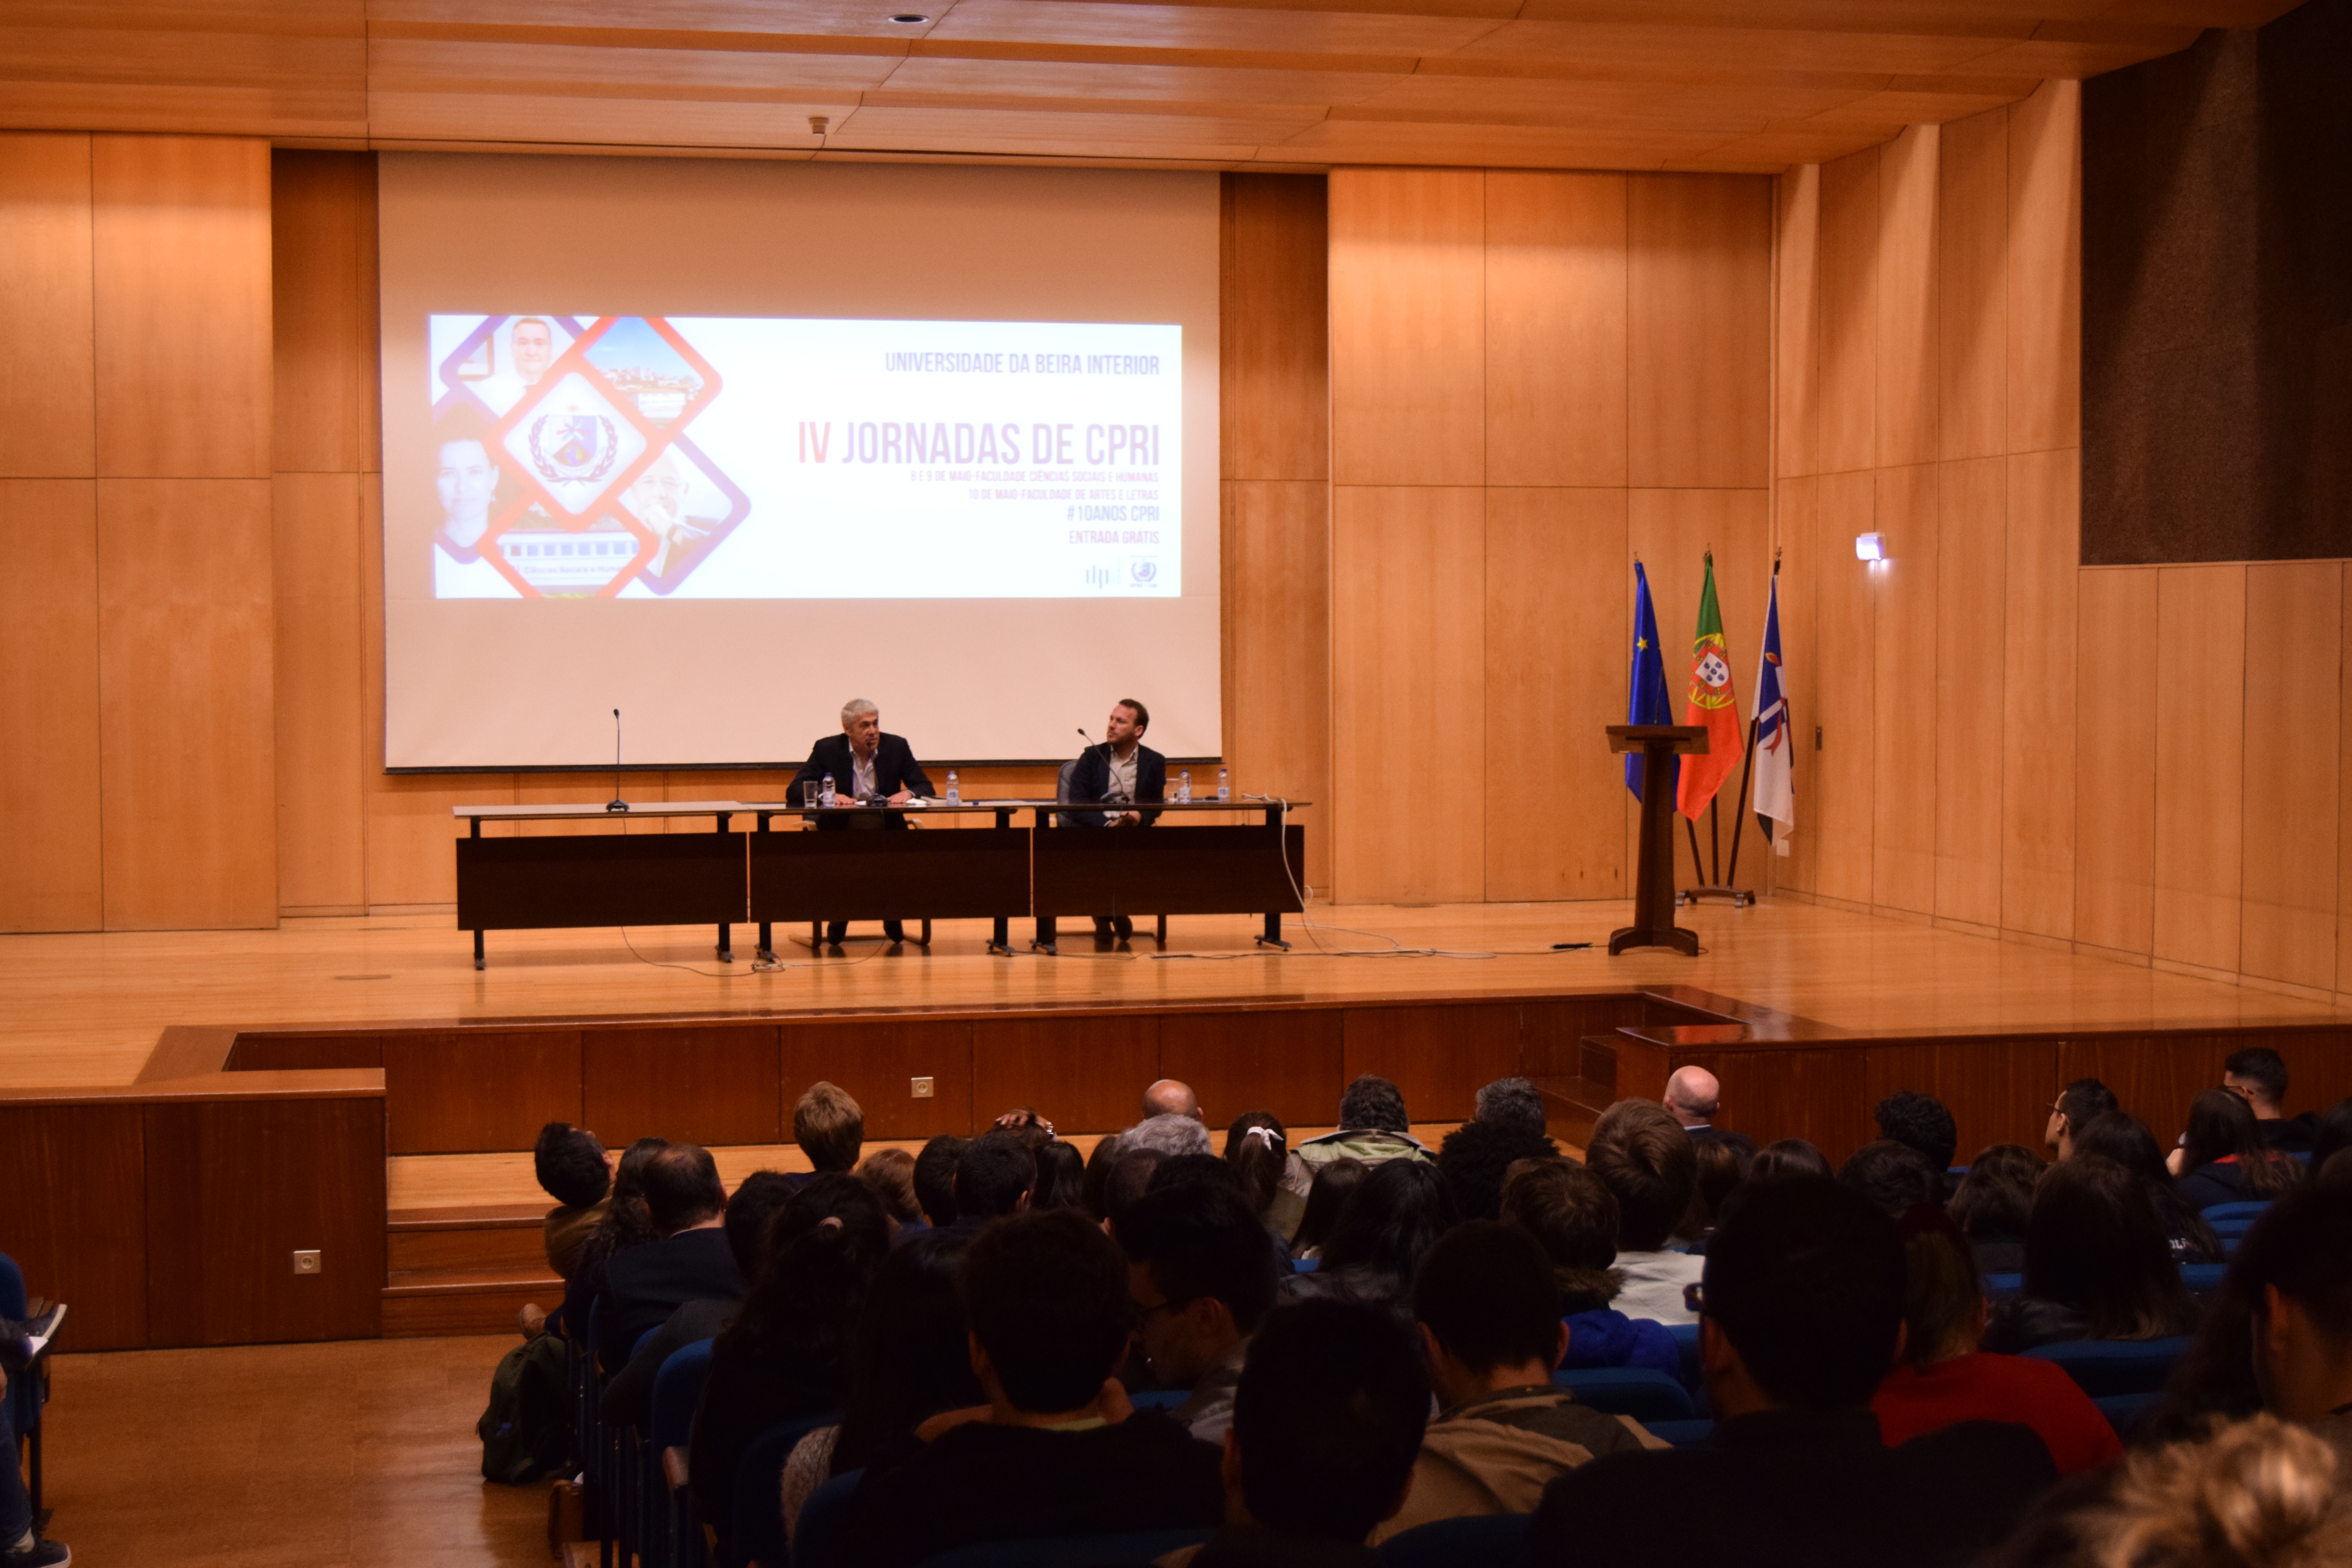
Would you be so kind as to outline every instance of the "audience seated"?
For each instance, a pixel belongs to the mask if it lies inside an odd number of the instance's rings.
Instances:
[[[916,1157],[912,1179],[917,1200],[929,1226],[941,1229],[953,1224],[957,1216],[954,1178],[957,1164],[969,1141],[944,1133],[928,1141]]]
[[[1681,1376],[1681,1353],[1667,1329],[1654,1321],[1630,1319],[1611,1305],[1622,1289],[1622,1277],[1612,1269],[1619,1223],[1618,1204],[1604,1183],[1588,1168],[1563,1158],[1516,1163],[1507,1175],[1501,1207],[1503,1220],[1529,1233],[1550,1260],[1570,1338],[1563,1365],[1570,1368],[1634,1366]]]
[[[1711,1123],[1720,1110],[1720,1087],[1716,1076],[1706,1069],[1692,1065],[1677,1068],[1669,1076],[1663,1097],[1664,1107],[1696,1142],[1723,1135]]]
[[[1513,1225],[1474,1219],[1450,1231],[1426,1255],[1412,1291],[1426,1366],[1441,1413],[1426,1431],[1402,1509],[1375,1530],[1376,1541],[1420,1524],[1469,1515],[1531,1512],[1551,1479],[1601,1455],[1666,1447],[1629,1417],[1606,1415],[1580,1404],[1551,1380],[1572,1340],[1549,1258],[1531,1236]]]
[[[1119,1151],[1119,1136],[1114,1133],[1099,1138],[1087,1160],[1082,1188],[1083,1205],[1098,1222],[1108,1219],[1107,1194],[1110,1173],[1117,1162]]]
[[[1863,1145],[1839,1170],[1838,1180],[1861,1194],[1891,1218],[1898,1218],[1915,1207],[1942,1205],[1945,1173],[1909,1144],[1885,1138]]]
[[[2324,1176],[2332,1159],[2352,1144],[2352,1098],[2348,1098],[2318,1115],[2316,1119],[2308,1170],[2314,1177]]]
[[[1748,1179],[1752,1182],[1793,1175],[1808,1175],[1829,1178],[1834,1174],[1833,1167],[1816,1146],[1802,1139],[1782,1139],[1765,1145],[1749,1163]]]
[[[1339,1130],[1299,1145],[1297,1152],[1311,1170],[1339,1158],[1355,1158],[1371,1165],[1400,1157],[1422,1160],[1433,1158],[1429,1150],[1411,1136],[1411,1124],[1402,1093],[1391,1080],[1369,1074],[1359,1076],[1344,1089],[1339,1106]]]
[[[2053,1150],[2056,1160],[2063,1161],[2074,1156],[2075,1137],[2097,1117],[2119,1109],[2116,1096],[2096,1078],[2084,1078],[2069,1082],[2052,1105],[2044,1134],[2045,1146]]]
[[[856,1167],[863,1142],[864,1126],[861,1108],[846,1091],[829,1082],[821,1079],[807,1089],[795,1103],[793,1119],[793,1141],[811,1163],[814,1173],[847,1173]]]
[[[1181,1155],[1212,1153],[1213,1146],[1207,1130],[1195,1117],[1163,1114],[1146,1119],[1120,1134],[1120,1156],[1145,1151],[1167,1158]]]
[[[693,1425],[688,1475],[699,1516],[724,1532],[733,1517],[734,1480],[742,1458],[761,1434],[776,1422],[838,1408],[843,1400],[847,1341],[869,1284],[888,1248],[888,1231],[879,1204],[863,1183],[843,1172],[816,1173],[775,1215],[769,1231],[761,1269],[732,1324],[713,1342],[709,1373]]]
[[[1116,1238],[1119,1216],[1149,1191],[1165,1157],[1155,1150],[1122,1147],[1109,1169],[1103,1189],[1104,1224],[1107,1232]]]
[[[2243,1100],[2254,1115],[2264,1148],[2290,1153],[2311,1152],[2315,1131],[2315,1118],[2308,1113],[2292,1120],[2284,1116],[2283,1109],[2290,1080],[2285,1062],[2274,1049],[2256,1046],[2232,1054],[2225,1062],[2221,1088]]]
[[[1924,1433],[1970,1421],[2014,1422],[2030,1426],[2041,1436],[2062,1477],[2105,1464],[2123,1451],[2111,1425],[2063,1368],[2052,1362],[1979,1352],[1987,1314],[1970,1246],[1949,1219],[1923,1208],[1902,1220],[1906,1263],[1904,1356],[1880,1384],[1872,1403],[1885,1443],[1896,1446]]]
[[[542,1226],[544,1250],[551,1268],[567,1281],[573,1274],[581,1251],[605,1213],[613,1177],[610,1157],[593,1133],[567,1123],[551,1121],[543,1126],[534,1145],[534,1173],[539,1184],[559,1205],[545,1215]]]
[[[1152,1374],[1163,1388],[1190,1390],[1190,1397],[1171,1414],[1202,1441],[1222,1443],[1232,1420],[1233,1399],[1250,1338],[1276,1298],[1276,1263],[1265,1229],[1240,1194],[1218,1184],[1197,1181],[1175,1183],[1144,1196],[1122,1214],[1117,1239],[1129,1262],[1129,1281],[1138,1323],[1138,1341]]]
[[[1181,1080],[1163,1079],[1155,1081],[1145,1089],[1141,1102],[1141,1116],[1145,1121],[1161,1115],[1183,1116],[1205,1124],[1206,1120],[1193,1090]]]
[[[1033,1156],[1040,1149],[1055,1141],[1056,1136],[1053,1124],[1034,1107],[1017,1106],[995,1118],[992,1130],[1009,1134],[1021,1143]]]
[[[2152,1199],[2177,1263],[2214,1264],[2224,1260],[2221,1243],[2210,1227],[2182,1196],[2166,1162],[2166,1156],[2146,1124],[2127,1112],[2114,1110],[2094,1118],[2074,1137],[2074,1152],[2111,1159],[2139,1178]]]
[[[2249,1232],[2231,1268],[2233,1282],[2245,1293],[2252,1313],[2253,1370],[2264,1405],[2275,1415],[2310,1426],[2336,1447],[2339,1456],[2338,1491],[2352,1499],[2352,1185],[2329,1182],[2299,1190],[2278,1199]]]
[[[679,1306],[689,1300],[741,1296],[746,1286],[722,1228],[727,1195],[710,1154],[691,1143],[670,1143],[646,1161],[641,1182],[647,1220],[657,1238],[615,1252],[607,1259],[601,1303],[599,1360],[607,1369],[622,1367],[640,1336],[662,1324]]]
[[[1447,1134],[1439,1146],[1434,1162],[1453,1193],[1457,1210],[1465,1220],[1496,1218],[1506,1171],[1517,1160],[1557,1156],[1559,1148],[1546,1133],[1542,1093],[1526,1079],[1511,1078],[1492,1081],[1476,1090],[1473,1118]]]
[[[2037,1184],[2025,1241],[2022,1290],[2018,1297],[1994,1304],[1981,1344],[1988,1351],[2012,1354],[2041,1344],[2084,1340],[2153,1340],[2189,1333],[2196,1325],[2197,1308],[2184,1286],[2146,1184],[2115,1162],[2080,1152],[2049,1168]]]
[[[972,1236],[994,1220],[1026,1208],[1036,1174],[1035,1160],[1018,1138],[1002,1130],[988,1132],[964,1145],[958,1154],[952,1178],[956,1217],[945,1228],[956,1235]]]
[[[1983,1273],[2019,1273],[2023,1269],[2024,1237],[2034,1186],[2046,1164],[2040,1156],[2023,1146],[2005,1143],[1990,1146],[1978,1152],[1951,1200],[1948,1215],[1969,1243],[1977,1270]]]
[[[2302,1176],[2302,1163],[2267,1148],[2253,1110],[2242,1098],[2230,1089],[2202,1090],[2190,1101],[2184,1141],[2166,1160],[2177,1179],[2181,1200],[2198,1212],[2220,1204],[2271,1200]]]
[[[1941,1184],[1945,1183],[1958,1149],[1957,1125],[1950,1110],[1934,1097],[1903,1089],[1885,1098],[1874,1107],[1873,1114],[1883,1139],[1904,1144],[1918,1152]],[[1949,1194],[1949,1185],[1939,1188],[1938,1200]]]
[[[1587,1152],[1589,1167],[1610,1189],[1621,1211],[1614,1267],[1625,1282],[1613,1306],[1629,1316],[1673,1324],[1696,1321],[1684,1300],[1685,1287],[1698,1281],[1704,1262],[1701,1257],[1666,1249],[1673,1230],[1687,1209],[1696,1188],[1696,1164],[1690,1140],[1675,1119],[1654,1101],[1624,1099],[1610,1106],[1595,1124]]]
[[[871,1462],[850,1504],[849,1552],[862,1568],[902,1568],[952,1546],[974,1542],[1216,1525],[1224,1512],[1217,1451],[1161,1413],[1133,1411],[1110,1373],[1127,1347],[1131,1310],[1127,1264],[1117,1246],[1077,1213],[1059,1210],[1009,1217],[978,1234],[964,1255],[958,1281],[970,1327],[971,1366],[988,1398],[986,1406],[938,1416],[924,1425],[922,1447],[892,1463]]]
[[[1388,1307],[1402,1319],[1410,1317],[1409,1289],[1423,1254],[1459,1220],[1449,1188],[1433,1166],[1416,1159],[1391,1159],[1374,1167],[1342,1207],[1316,1273],[1293,1275],[1280,1281],[1285,1299],[1338,1298]]]
[[[1428,1417],[1429,1385],[1403,1328],[1383,1311],[1338,1301],[1310,1301],[1276,1309],[1253,1341],[1238,1387],[1234,1419],[1224,1441],[1222,1467],[1226,1524],[1202,1547],[1161,1559],[1164,1568],[1377,1568],[1381,1559],[1364,1544],[1375,1527],[1393,1515],[1405,1499]]]
[[[1223,1154],[1241,1174],[1245,1196],[1264,1225],[1288,1247],[1297,1231],[1314,1178],[1304,1163],[1289,1151],[1286,1128],[1269,1112],[1252,1110],[1236,1118],[1227,1131]]]
[[[587,1332],[592,1307],[603,1291],[609,1260],[615,1254],[656,1238],[641,1190],[644,1171],[655,1155],[668,1146],[665,1139],[641,1138],[631,1143],[617,1163],[604,1214],[580,1249],[571,1276],[566,1280],[564,1300],[558,1322],[568,1338],[583,1339]]]
[[[852,1173],[866,1183],[882,1206],[894,1235],[909,1227],[918,1230],[929,1228],[915,1190],[915,1157],[901,1149],[885,1148],[873,1151],[858,1162]]]
[[[1370,1173],[1372,1167],[1360,1160],[1341,1157],[1314,1168],[1309,1190],[1293,1241],[1291,1255],[1299,1261],[1318,1260],[1348,1201]]]
[[[606,1382],[599,1405],[605,1420],[647,1427],[655,1382],[663,1363],[678,1349],[716,1336],[734,1321],[741,1305],[739,1295],[689,1300],[677,1308],[658,1330],[632,1352],[625,1366]],[[764,1170],[747,1176],[727,1201],[721,1229],[741,1280],[751,1281],[761,1277],[772,1218],[801,1187],[789,1175]]]
[[[1632,1568],[1721,1562],[1758,1568],[1959,1563],[2004,1536],[2030,1500],[2056,1478],[2048,1452],[2030,1430],[2011,1425],[1964,1423],[1889,1448],[1868,1405],[1902,1343],[1906,1278],[1903,1247],[1894,1223],[1852,1189],[1819,1177],[1790,1176],[1746,1184],[1728,1205],[1706,1259],[1700,1356],[1717,1428],[1705,1447],[1607,1456],[1552,1481],[1529,1526],[1527,1560],[1535,1564],[1578,1563]]]
[[[1726,1201],[1746,1177],[1756,1151],[1753,1141],[1742,1133],[1725,1131],[1691,1139],[1696,1166],[1696,1181],[1691,1203],[1674,1234],[1687,1242],[1693,1253],[1703,1253],[1706,1242]]]
[[[1073,1145],[1056,1140],[1037,1149],[1034,1156],[1037,1173],[1029,1205],[1034,1209],[1084,1208],[1085,1159]]]
[[[12,1388],[12,1379],[45,1377],[47,1371],[34,1366],[34,1339],[55,1335],[67,1308],[54,1303],[36,1318],[22,1321],[0,1316],[0,1447],[5,1447],[5,1460],[0,1467],[0,1561],[9,1568],[70,1568],[71,1550],[66,1543],[45,1538],[46,1517],[37,1516],[22,1468],[16,1423],[18,1399]],[[37,1448],[34,1475],[39,1476]]]

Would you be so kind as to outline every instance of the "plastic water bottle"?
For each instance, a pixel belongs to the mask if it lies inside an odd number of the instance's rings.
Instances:
[[[1221,767],[1218,773],[1217,794],[1216,798],[1221,803],[1230,801],[1230,794],[1228,770]]]
[[[950,769],[947,774],[945,801],[950,805],[961,804],[960,786],[957,770]]]
[[[1189,803],[1192,798],[1191,775],[1188,768],[1180,771],[1180,780],[1177,798],[1180,803]]]
[[[819,800],[822,805],[829,807],[835,804],[836,793],[834,776],[828,773],[824,775],[821,784]]]

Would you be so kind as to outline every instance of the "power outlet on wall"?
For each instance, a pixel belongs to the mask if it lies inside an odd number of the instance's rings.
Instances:
[[[934,1078],[927,1076],[910,1078],[910,1097],[916,1099],[929,1099],[935,1096]]]
[[[318,1275],[322,1272],[322,1255],[319,1249],[297,1249],[292,1254],[292,1270],[297,1276]]]

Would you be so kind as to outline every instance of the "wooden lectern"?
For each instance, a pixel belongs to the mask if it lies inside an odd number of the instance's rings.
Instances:
[[[1609,944],[1611,955],[1639,946],[1665,946],[1696,957],[1699,944],[1696,932],[1672,923],[1676,902],[1674,882],[1672,818],[1676,808],[1673,791],[1663,787],[1664,770],[1659,765],[1667,756],[1707,753],[1709,731],[1703,726],[1644,725],[1607,726],[1612,753],[1641,752],[1644,771],[1633,924],[1612,932]]]

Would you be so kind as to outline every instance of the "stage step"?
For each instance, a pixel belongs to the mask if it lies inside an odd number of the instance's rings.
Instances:
[[[1572,1075],[1539,1076],[1533,1080],[1545,1096],[1547,1129],[1557,1139],[1580,1146],[1588,1142],[1592,1126],[1606,1108],[1617,1099],[1614,1035],[1591,1035],[1580,1039],[1577,1058],[1579,1071]]]
[[[551,1310],[562,1300],[563,1283],[546,1265],[541,1229],[547,1205],[543,1203],[394,1210],[387,1215],[387,1283],[383,1291],[383,1333],[389,1338],[499,1332],[513,1330],[520,1307],[532,1301]]]

